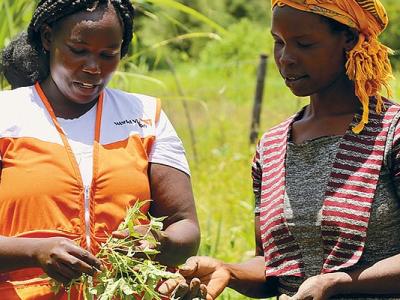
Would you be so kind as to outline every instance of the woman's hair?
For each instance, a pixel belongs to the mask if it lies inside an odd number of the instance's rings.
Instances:
[[[35,10],[27,31],[21,34],[14,40],[2,51],[0,65],[0,71],[6,78],[13,88],[32,85],[37,81],[43,81],[49,74],[49,57],[42,45],[40,33],[41,28],[45,24],[51,25],[65,17],[81,11],[90,10],[100,5],[111,3],[120,19],[123,27],[123,39],[121,47],[121,58],[127,54],[129,45],[132,39],[133,33],[133,26],[134,10],[130,0],[41,0]]]

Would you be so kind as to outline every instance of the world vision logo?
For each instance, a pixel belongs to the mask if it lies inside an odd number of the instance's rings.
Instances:
[[[130,124],[135,124],[139,126],[141,128],[147,128],[147,127],[152,125],[152,120],[150,119],[125,119],[127,120],[118,121],[114,121],[114,123],[116,126],[120,126]]]

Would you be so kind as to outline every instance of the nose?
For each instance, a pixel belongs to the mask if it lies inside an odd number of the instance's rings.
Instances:
[[[279,63],[282,65],[287,65],[296,64],[297,60],[296,56],[293,49],[290,49],[286,44],[281,50],[279,54]]]
[[[94,75],[100,74],[101,72],[100,65],[96,59],[95,57],[91,56],[92,57],[88,57],[83,66],[82,71],[89,74]]]

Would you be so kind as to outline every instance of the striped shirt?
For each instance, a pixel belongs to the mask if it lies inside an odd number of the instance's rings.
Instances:
[[[331,166],[323,195],[320,217],[320,226],[322,242],[321,272],[325,273],[344,269],[356,265],[364,252],[371,209],[383,165],[387,164],[395,181],[399,172],[396,162],[399,144],[400,130],[397,125],[399,117],[399,107],[388,101],[385,102],[387,109],[381,116],[374,113],[375,105],[372,100],[370,110],[370,121],[361,134],[357,135],[350,130],[356,124],[360,116],[356,115],[348,130],[340,140]],[[259,203],[258,210],[260,214],[261,231],[266,267],[266,276],[291,276],[306,277],[306,272],[302,252],[290,229],[285,211],[286,171],[286,162],[288,134],[294,117],[268,131],[261,139],[254,159],[253,170],[254,190]],[[386,147],[387,143],[392,147]],[[393,156],[393,160],[387,160]]]

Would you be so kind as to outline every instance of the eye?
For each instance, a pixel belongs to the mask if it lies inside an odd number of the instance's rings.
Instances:
[[[105,52],[101,53],[101,56],[107,59],[111,59],[116,57],[120,55],[120,54],[119,50],[118,52]]]
[[[74,47],[68,46],[71,52],[75,54],[83,54],[85,53],[85,49]]]
[[[274,39],[274,44],[277,45],[283,45],[284,44],[282,40],[278,39]]]
[[[314,43],[298,42],[297,43],[298,47],[303,48],[309,48],[313,46],[314,44]]]

